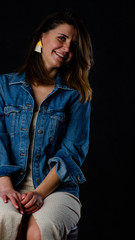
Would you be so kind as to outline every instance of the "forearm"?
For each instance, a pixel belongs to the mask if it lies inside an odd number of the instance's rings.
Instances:
[[[6,190],[9,189],[13,189],[14,188],[11,180],[10,177],[6,176],[2,176],[1,178],[0,176],[0,191]]]
[[[42,195],[43,199],[44,199],[57,188],[60,184],[61,183],[60,180],[57,175],[55,169],[55,168],[54,166],[43,181],[34,191],[35,192],[41,195]]]

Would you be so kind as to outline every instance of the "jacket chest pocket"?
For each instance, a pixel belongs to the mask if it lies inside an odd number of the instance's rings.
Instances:
[[[56,141],[61,139],[64,135],[66,127],[66,116],[64,112],[56,112],[50,115],[50,121],[49,136],[51,142],[53,141],[57,142]]]
[[[18,128],[21,110],[19,107],[13,106],[6,106],[4,109],[5,119],[7,130],[7,131],[11,137],[13,137],[17,131]]]

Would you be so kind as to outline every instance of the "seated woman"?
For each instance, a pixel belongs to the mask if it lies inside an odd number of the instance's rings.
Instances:
[[[75,225],[79,222],[81,206],[79,199],[79,184],[86,180],[80,168],[88,152],[89,139],[90,114],[92,91],[88,79],[88,74],[93,62],[91,40],[87,30],[79,18],[72,14],[66,13],[56,12],[46,17],[36,30],[33,36],[29,52],[24,64],[17,73],[7,74],[0,75],[0,239],[5,240],[15,240],[17,236],[18,228],[23,216],[29,215],[29,219],[27,227],[27,240],[48,240],[56,240],[66,239],[68,234]]]

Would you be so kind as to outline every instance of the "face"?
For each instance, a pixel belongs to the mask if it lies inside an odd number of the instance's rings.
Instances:
[[[62,65],[66,64],[72,59],[77,42],[77,32],[75,28],[71,25],[67,24],[60,24],[54,29],[46,33],[43,33],[42,36],[41,41],[43,46],[42,51],[42,56],[46,67],[48,71],[53,71],[53,70],[57,71]]]

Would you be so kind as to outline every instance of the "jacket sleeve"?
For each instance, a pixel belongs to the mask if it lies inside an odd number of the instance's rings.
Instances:
[[[89,101],[85,103],[83,101],[79,101],[79,97],[72,105],[69,116],[69,120],[65,136],[64,137],[61,144],[61,149],[58,150],[53,158],[49,159],[49,164],[50,168],[54,166],[55,164],[55,169],[57,174],[59,178],[62,183],[69,181],[78,184],[82,183],[86,180],[80,168],[85,159],[86,156],[88,152],[89,144],[90,119],[91,102]]]
[[[5,174],[2,169],[3,169],[3,166],[10,165],[9,161],[10,157],[9,144],[10,146],[9,141],[9,136],[6,130],[5,122],[4,111],[3,112],[4,106],[4,96],[3,91],[0,83],[0,176],[6,175]]]

